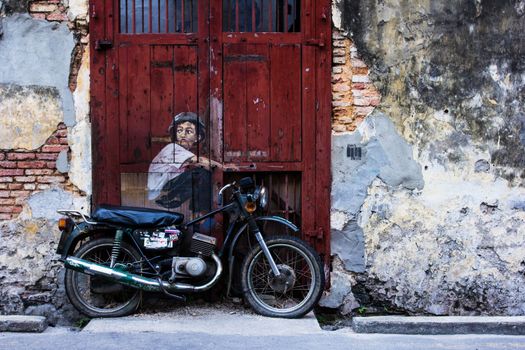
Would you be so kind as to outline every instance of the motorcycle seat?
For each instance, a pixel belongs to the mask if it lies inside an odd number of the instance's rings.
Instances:
[[[120,226],[135,228],[151,228],[178,225],[182,223],[184,219],[184,215],[180,213],[166,211],[146,208],[120,206],[102,205],[96,208],[91,218],[97,222]]]

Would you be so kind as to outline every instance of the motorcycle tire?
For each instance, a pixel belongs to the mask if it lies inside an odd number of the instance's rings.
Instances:
[[[248,254],[242,265],[241,282],[245,299],[256,312],[264,316],[286,318],[300,318],[312,310],[319,300],[324,289],[324,276],[321,262],[317,253],[303,241],[293,236],[277,236],[265,241],[267,246],[279,269],[280,276],[275,277],[260,246],[255,246]]]
[[[68,268],[65,273],[65,287],[66,293],[70,301],[75,308],[82,313],[92,318],[107,317],[117,317],[129,315],[137,309],[141,301],[141,291],[116,283],[98,278],[99,288],[113,289],[110,293],[96,292],[93,291],[98,287],[94,286],[97,278]],[[99,238],[90,241],[80,247],[73,255],[78,258],[88,260],[105,265],[109,265],[109,261],[114,240],[111,238]],[[118,262],[124,263],[128,263],[140,261],[141,257],[137,250],[125,242],[122,242]],[[87,280],[88,290],[80,290],[80,286],[82,280]],[[120,300],[115,306],[116,300]],[[93,304],[98,300],[97,305]]]

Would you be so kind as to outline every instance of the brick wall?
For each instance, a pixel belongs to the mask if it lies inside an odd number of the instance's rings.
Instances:
[[[33,1],[29,3],[29,12],[33,18],[44,19],[50,21],[58,21],[60,22],[68,20],[67,13],[67,7],[63,4],[61,0],[43,0],[39,1]]]
[[[333,35],[333,55],[332,78],[332,93],[333,99],[332,103],[333,111],[332,129],[337,132],[353,131],[366,116],[371,113],[380,102],[381,96],[369,79],[369,70],[365,63],[361,60],[353,43],[334,28]]]
[[[23,150],[0,150],[0,220],[7,220],[16,218],[23,208],[23,204],[32,193],[39,191],[48,189],[55,185],[73,192],[78,192],[74,186],[69,183],[67,174],[60,173],[56,168],[56,161],[60,152],[64,150],[69,150],[67,138],[67,129],[64,124],[60,124],[55,132],[46,141],[44,145],[37,149],[29,151]]]

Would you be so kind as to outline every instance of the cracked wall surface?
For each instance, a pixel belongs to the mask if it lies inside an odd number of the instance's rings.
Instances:
[[[456,1],[337,0],[333,2],[334,26],[352,41],[369,70],[369,79],[382,95],[376,111],[364,119],[355,131],[335,133],[333,138],[332,247],[335,257],[333,277],[339,281],[335,293],[325,296],[321,304],[331,307],[338,305],[345,314],[358,307],[369,312],[397,311],[411,314],[464,315],[474,314],[525,315],[525,244],[524,183],[525,143],[524,130],[525,66],[524,1]],[[362,146],[362,160],[350,160],[342,154],[348,144]],[[382,133],[372,132],[377,124],[378,115],[383,123]]]
[[[87,0],[68,0],[22,1],[0,0],[0,234],[0,314],[21,314],[44,315],[51,324],[70,322],[79,316],[66,300],[62,282],[63,269],[56,259],[55,252],[59,237],[57,209],[89,210],[91,187],[91,154],[89,112],[89,56],[87,48]]]

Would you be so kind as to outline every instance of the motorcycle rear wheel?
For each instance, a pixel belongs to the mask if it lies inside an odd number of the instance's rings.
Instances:
[[[281,276],[275,277],[260,246],[254,247],[243,262],[241,280],[245,299],[256,312],[264,316],[286,318],[300,318],[313,309],[321,296],[324,286],[324,276],[320,259],[317,253],[303,241],[295,237],[290,236],[272,237],[266,241],[267,246],[279,269]]]
[[[134,312],[139,306],[141,299],[141,291],[136,289],[132,288],[100,278],[69,269],[67,269],[65,275],[65,287],[67,296],[74,307],[82,313],[90,317],[118,317],[128,315]],[[109,266],[111,258],[111,253],[113,245],[113,239],[109,238],[99,238],[90,241],[83,245],[75,252],[74,256],[78,258]],[[117,263],[127,264],[136,262],[141,260],[140,254],[130,245],[122,241],[119,257]]]

